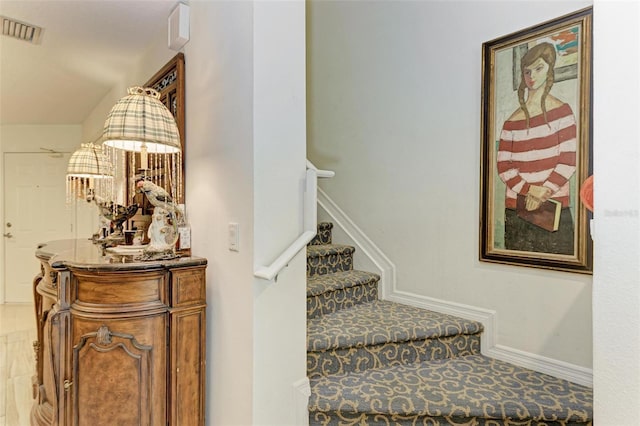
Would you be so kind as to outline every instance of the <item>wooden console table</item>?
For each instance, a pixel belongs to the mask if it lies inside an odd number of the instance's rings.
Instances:
[[[206,258],[186,257],[167,261],[135,262],[131,256],[105,255],[101,248],[86,240],[60,240],[41,245],[36,252],[42,269],[34,280],[34,294],[38,339],[33,343],[36,356],[36,373],[33,379],[33,396],[35,400],[31,415],[31,425],[129,425],[144,426],[167,425],[204,425],[206,324],[205,320],[206,298],[205,276]]]

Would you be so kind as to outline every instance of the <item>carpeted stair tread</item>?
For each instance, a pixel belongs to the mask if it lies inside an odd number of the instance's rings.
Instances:
[[[333,223],[329,222],[322,222],[317,224],[317,233],[315,237],[311,240],[310,245],[331,244],[332,242],[332,233]]]
[[[378,300],[372,302],[360,304],[348,309],[342,310],[316,318],[308,319],[307,324],[307,351],[323,351],[344,348],[404,342],[459,335],[470,335],[480,333],[483,329],[481,323],[389,301]]]
[[[480,355],[468,356],[368,370],[363,372],[311,378],[311,397],[309,403],[310,425],[365,424],[369,425],[386,424],[406,425],[425,424],[557,425],[580,424],[590,424],[592,416],[593,389]],[[437,424],[428,419],[442,419]]]
[[[347,271],[341,271],[330,274],[318,275],[307,278],[307,296],[316,296],[324,293],[361,285],[376,282],[380,279],[379,275],[374,273],[356,270],[351,270]]]

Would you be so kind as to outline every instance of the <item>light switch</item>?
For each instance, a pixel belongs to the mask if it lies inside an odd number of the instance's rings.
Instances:
[[[229,250],[239,252],[239,227],[238,223],[229,223],[228,230]]]

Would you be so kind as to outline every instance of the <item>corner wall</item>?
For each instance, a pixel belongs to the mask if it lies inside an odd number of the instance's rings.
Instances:
[[[190,40],[185,47],[187,155],[186,162],[186,209],[192,228],[192,253],[207,258],[207,423],[211,425],[250,425],[253,421],[253,260],[253,181],[254,177],[253,142],[253,2],[211,2],[199,1],[190,3]],[[239,252],[228,251],[227,227],[230,222],[239,223]]]
[[[497,345],[587,368],[592,367],[591,298],[592,276],[478,262],[478,248],[481,76],[481,47],[484,42],[588,6],[590,2],[520,2],[459,1],[387,2],[311,1],[308,6],[308,148],[310,160],[320,168],[336,171],[336,177],[321,184],[325,191],[396,265],[398,291],[493,311],[497,314]]]
[[[279,275],[277,282],[266,282],[255,278],[252,273],[258,266],[270,264],[299,234],[302,228],[302,180],[305,174],[304,1],[275,2],[191,1],[191,41],[185,46],[187,127],[188,140],[186,182],[187,210],[192,227],[192,252],[208,258],[207,403],[208,425],[301,425],[299,413],[307,407],[294,388],[306,373],[305,314],[305,258],[302,252]],[[239,225],[239,251],[229,251],[228,226],[231,222]]]
[[[306,146],[305,1],[255,1],[253,23],[254,99],[253,106],[254,170],[254,267],[270,265],[303,231],[302,209],[306,170]],[[308,421],[307,402],[304,391],[308,384],[306,376],[306,250],[302,249],[281,272],[274,282],[254,278],[253,342],[254,346],[253,408],[254,418],[253,425],[303,426]]]
[[[638,118],[640,114],[640,27],[640,5],[636,2],[610,1],[597,0],[594,6],[594,56],[597,60],[594,66],[594,125],[595,245],[593,297],[594,363],[594,424],[601,426],[635,426],[640,417],[640,256],[640,129]],[[620,57],[622,51],[629,53]]]

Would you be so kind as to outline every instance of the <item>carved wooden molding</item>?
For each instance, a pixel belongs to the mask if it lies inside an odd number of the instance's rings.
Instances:
[[[171,112],[175,117],[179,132],[184,156],[185,148],[185,78],[184,69],[185,65],[184,54],[179,53],[166,64],[152,77],[145,83],[144,87],[151,87],[160,93],[160,100]]]
[[[111,333],[107,326],[106,328],[104,325],[100,327],[96,333],[96,342],[100,345],[106,346],[110,345],[112,341],[111,338]]]
[[[141,426],[150,426],[154,423],[150,417],[152,401],[151,402],[152,376],[151,369],[153,346],[140,344],[133,335],[113,331],[103,324],[97,331],[84,334],[73,348],[72,375],[68,380],[74,403],[73,425],[89,424],[89,421],[95,421],[99,424],[106,424],[107,417],[113,416],[114,422],[136,419]],[[128,406],[129,411],[114,413],[115,407]],[[122,389],[132,390],[128,393],[122,393]],[[83,401],[82,407],[78,401]],[[97,409],[103,407],[102,411]]]
[[[102,325],[96,332],[88,333],[82,336],[79,342],[73,349],[75,353],[79,352],[86,344],[90,339],[94,338],[96,343],[101,346],[109,346],[113,344],[113,337],[115,337],[130,341],[131,346],[141,351],[150,351],[153,347],[146,345],[144,345],[138,342],[133,335],[124,333],[114,332],[109,329],[106,325]],[[115,343],[114,347],[123,345],[121,343]],[[123,348],[129,353],[131,352],[125,347]]]

